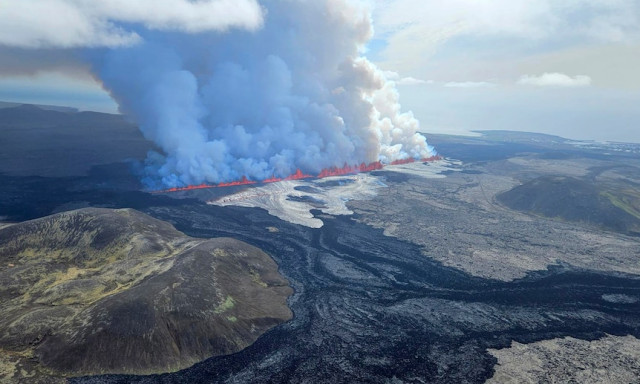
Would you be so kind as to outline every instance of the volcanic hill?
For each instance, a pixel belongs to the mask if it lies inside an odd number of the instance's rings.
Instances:
[[[130,209],[113,210],[89,208],[62,213],[0,229],[0,382],[37,382],[72,376],[105,373],[147,374],[179,370],[212,356],[234,353],[248,346],[267,330],[292,318],[286,299],[292,292],[287,280],[279,274],[277,264],[261,250],[232,238],[199,239],[186,236],[167,223]]]
[[[546,175],[526,182],[507,191],[497,195],[498,201],[510,208],[516,210],[569,221],[587,223],[604,229],[635,236],[640,235],[640,214],[637,209],[640,205],[640,200],[638,190],[631,182],[616,179],[616,183],[595,182],[591,180],[572,177]]]

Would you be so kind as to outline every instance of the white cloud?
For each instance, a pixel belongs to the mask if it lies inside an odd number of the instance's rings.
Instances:
[[[432,81],[431,81],[419,79],[412,77],[405,77],[395,82],[399,85],[417,85],[430,84],[434,82]]]
[[[562,73],[545,73],[539,76],[525,75],[520,78],[517,83],[520,85],[525,85],[545,87],[579,87],[590,86],[592,81],[589,76],[579,75],[572,77]]]
[[[603,41],[637,40],[640,36],[640,3],[635,0],[498,0],[487,1],[467,0],[449,0],[445,2],[433,0],[378,0],[375,7],[374,20],[378,32],[385,33],[389,32],[394,33],[416,26],[427,28],[430,33],[446,37],[467,34],[493,35],[501,34],[535,39],[554,36],[558,33],[571,33],[581,36],[588,36]]]
[[[210,0],[193,2],[188,0],[5,0],[0,0],[0,45],[31,48],[50,47],[60,47],[65,48],[106,46],[110,47],[135,44],[141,38],[135,31],[122,27],[119,23],[138,24],[150,29],[173,30],[191,33],[216,30],[224,30],[234,27],[253,29],[259,28],[263,21],[262,9],[256,0]]]
[[[468,81],[466,82],[448,82],[444,84],[444,87],[457,88],[472,88],[491,87],[495,86],[495,84],[490,82],[478,82]]]
[[[387,80],[392,81],[396,81],[400,79],[400,75],[398,72],[392,71],[383,71],[383,74]]]
[[[374,23],[378,37],[387,41],[387,45],[380,54],[382,66],[411,73],[426,65],[441,46],[458,37],[471,37],[477,46],[492,39],[502,39],[506,44],[517,43],[517,49],[531,42],[542,45],[560,41],[568,44],[640,42],[640,0],[496,0],[488,1],[466,0],[449,0],[445,2],[433,0],[377,0],[374,9]],[[506,47],[493,45],[493,50],[498,52]]]
[[[432,84],[434,81],[419,79],[414,77],[408,76],[410,77],[401,77],[399,73],[394,71],[383,71],[383,75],[387,80],[392,81],[399,85],[403,85],[410,86],[417,85]]]
[[[433,84],[433,80],[424,80],[409,76],[407,77],[402,77],[398,72],[392,71],[382,71],[382,73],[387,80],[392,81],[399,85],[414,85]]]
[[[522,0],[500,0],[486,1],[464,0],[450,0],[446,2],[431,0],[382,0],[376,3],[375,16],[376,26],[380,32],[396,32],[410,28],[421,27],[423,33],[428,33],[430,38],[437,34],[436,40],[444,39],[461,34],[479,32],[484,34],[501,33],[535,35],[540,35],[540,22],[553,22],[549,8],[549,0],[532,1]]]

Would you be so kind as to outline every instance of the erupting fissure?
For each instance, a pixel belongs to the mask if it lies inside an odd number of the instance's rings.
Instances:
[[[265,184],[274,183],[283,181],[298,180],[314,178],[320,179],[328,177],[349,175],[353,174],[369,172],[382,169],[386,166],[382,162],[379,161],[368,164],[363,163],[351,166],[346,163],[342,168],[334,167],[324,169],[316,176],[305,174],[299,168],[295,173],[284,178],[277,178],[275,175],[270,178],[262,180],[260,183]],[[258,184],[258,181],[252,181],[243,176],[240,180],[229,182],[224,182],[216,184],[206,184],[192,185],[181,187],[177,187],[156,191],[152,193],[164,193],[216,188],[249,185]],[[410,158],[392,161],[389,165],[393,166],[413,163],[419,160]],[[419,162],[432,162],[442,160],[442,157],[437,155],[426,158],[420,159]]]

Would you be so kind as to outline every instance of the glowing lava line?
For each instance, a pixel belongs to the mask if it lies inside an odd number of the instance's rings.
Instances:
[[[295,173],[284,178],[271,177],[260,182],[262,184],[274,183],[284,181],[308,179],[320,179],[328,177],[349,175],[353,174],[369,172],[382,169],[386,166],[382,162],[378,161],[368,164],[362,163],[358,165],[351,166],[346,163],[342,168],[334,167],[324,169],[316,176],[305,174],[298,168]],[[218,184],[208,184],[192,185],[181,187],[176,187],[163,190],[153,191],[150,193],[164,193],[216,188],[239,186],[258,184],[258,182],[249,180],[244,175],[240,180],[229,182],[222,182]],[[392,161],[389,165],[393,166],[413,163],[419,161],[413,158]],[[442,160],[442,157],[436,155],[426,158],[420,159],[419,162],[430,162]]]

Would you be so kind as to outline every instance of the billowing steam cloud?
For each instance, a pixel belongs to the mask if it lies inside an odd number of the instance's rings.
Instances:
[[[317,172],[326,167],[377,161],[389,162],[397,159],[429,157],[433,154],[424,137],[417,133],[418,122],[411,113],[401,113],[396,88],[372,63],[362,56],[362,49],[373,33],[368,13],[348,0],[263,0],[260,19],[222,26],[212,21],[215,28],[191,30],[185,27],[161,28],[162,20],[140,20],[136,31],[126,35],[137,36],[136,41],[124,46],[85,50],[94,72],[119,104],[121,111],[136,120],[147,139],[153,140],[165,153],[150,155],[147,161],[147,183],[156,187],[236,180],[243,176],[256,180],[292,174],[298,167],[306,172]],[[208,14],[198,15],[199,25],[206,25]],[[214,20],[225,20],[218,14],[210,14]]]

